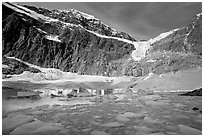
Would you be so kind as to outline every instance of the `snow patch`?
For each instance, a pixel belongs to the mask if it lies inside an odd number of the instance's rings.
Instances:
[[[155,43],[155,42],[160,40],[166,37],[171,34],[180,29],[181,28],[176,28],[178,29],[174,29],[170,31],[162,33],[156,37],[147,41],[151,44]]]
[[[155,60],[150,59],[150,60],[145,61],[147,62],[156,62],[156,60]]]
[[[27,19],[23,18],[21,18],[23,19],[21,20],[28,21]]]
[[[200,14],[196,14],[197,18],[198,20],[201,15],[202,17],[202,13],[198,13]]]
[[[155,74],[153,73],[149,73],[149,75],[148,76],[143,79],[146,80],[150,78]]]
[[[86,13],[79,11],[75,9],[70,9],[71,12],[75,14],[78,14],[84,17],[84,18],[91,19],[95,19],[95,17]]]
[[[160,74],[159,77],[161,77],[165,74]]]
[[[45,23],[56,22],[60,21],[58,19],[50,18],[48,17]]]
[[[136,50],[132,51],[132,58],[136,61],[140,61],[144,56],[145,58],[145,54],[148,49],[149,49],[150,46],[151,45],[146,42],[133,42],[133,44]]]
[[[2,64],[2,68],[9,68],[9,66],[4,64]]]
[[[58,42],[63,42],[57,38],[60,36],[49,35],[45,35],[45,37],[46,39]]]
[[[39,28],[35,27],[38,31],[43,33],[46,34],[48,33]]]

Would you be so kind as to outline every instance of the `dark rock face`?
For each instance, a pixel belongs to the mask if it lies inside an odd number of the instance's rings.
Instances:
[[[156,52],[154,54],[148,55],[144,58],[138,62],[136,62],[133,60],[127,61],[126,65],[123,67],[123,71],[122,71],[124,75],[133,76],[137,77],[140,76],[144,76],[150,73],[151,72],[158,75],[170,72],[174,72],[176,75],[176,72],[184,70],[187,70],[195,68],[202,67],[202,56],[200,56],[193,54],[185,54],[180,52],[176,53],[172,52],[163,53],[159,52],[160,53]],[[148,62],[148,60],[154,60],[154,62]]]
[[[134,50],[134,45],[121,41],[115,39],[105,38],[100,37],[94,34],[89,32],[82,27],[74,26],[65,26],[60,22],[54,22],[46,23],[41,20],[37,20],[26,15],[22,15],[3,5],[4,10],[5,9],[10,12],[3,12],[4,18],[3,22],[2,39],[3,44],[2,47],[3,52],[3,56],[13,56],[29,63],[48,68],[57,68],[64,71],[76,72],[80,74],[90,74],[111,76],[114,70],[111,67],[112,62],[119,60],[131,54],[132,50]],[[46,38],[46,35],[55,36],[57,35],[60,41],[50,40]],[[51,16],[49,11],[42,10],[43,14]],[[117,75],[121,75],[122,73],[118,71]]]

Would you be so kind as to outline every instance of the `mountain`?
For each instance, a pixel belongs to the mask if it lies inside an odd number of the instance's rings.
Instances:
[[[122,32],[118,32],[104,24],[97,19],[91,16],[85,16],[80,12],[74,10],[66,11],[50,10],[28,6],[22,6],[11,3],[3,3],[2,10],[3,8],[2,37],[2,44],[3,56],[15,57],[32,64],[47,68],[56,68],[63,71],[76,72],[80,74],[109,75],[113,72],[110,68],[112,62],[123,58],[130,55],[134,48],[133,41],[135,40],[127,34]]]
[[[72,72],[80,74],[90,75],[119,76],[125,75],[138,77],[146,75],[150,73],[160,74],[195,68],[197,67],[201,67],[202,61],[202,14],[197,14],[189,25],[185,27],[176,29],[163,33],[156,37],[145,41],[137,41],[127,34],[123,32],[119,32],[105,24],[93,16],[74,9],[64,10],[52,10],[25,5],[20,5],[12,3],[3,3],[2,8],[2,53],[4,57],[14,57],[31,64],[46,68],[55,68],[65,72]],[[3,74],[11,74],[7,71],[4,71]],[[20,72],[13,72],[14,74],[18,74]],[[12,58],[7,58],[5,59],[9,60]],[[15,63],[16,67],[20,67]]]
[[[173,33],[162,39],[152,44],[150,49],[149,49],[148,53],[152,53],[156,51],[169,51],[180,52],[189,53],[193,53],[197,55],[202,55],[202,14],[198,14],[193,18],[192,23],[185,27],[181,28],[177,30]]]
[[[127,34],[127,33],[122,32],[118,32],[118,31],[110,27],[102,22],[97,18],[96,18],[93,16],[82,12],[75,9],[61,10],[63,11],[57,10],[51,10],[44,8],[39,8],[32,6],[26,5],[22,5],[25,7],[38,13],[38,14],[42,14],[49,17],[65,22],[70,23],[77,25],[81,25],[85,29],[93,31],[103,35],[109,36],[122,38],[130,40],[135,41],[135,39]]]
[[[142,59],[137,62],[133,61],[135,60],[130,60],[127,64],[125,69],[126,73],[126,75],[137,76],[141,76],[146,75],[150,73],[161,74],[171,72],[175,72],[183,70],[193,69],[198,67],[202,67],[202,14],[198,14],[194,17],[193,17],[192,21],[188,26],[172,30],[168,32],[163,33],[156,37],[147,41],[145,41],[140,43],[138,43],[146,46],[146,50],[144,50],[143,54],[144,54]],[[135,50],[136,53],[139,50]]]

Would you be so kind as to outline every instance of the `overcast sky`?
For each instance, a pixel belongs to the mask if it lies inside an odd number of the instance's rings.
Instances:
[[[172,3],[162,3],[156,2],[152,3],[148,2],[141,3],[137,2],[130,2],[126,3],[122,2],[76,2],[77,3],[71,2],[66,2],[68,3],[62,2],[34,2],[22,3],[18,2],[19,4],[23,4],[34,5],[39,7],[43,7],[51,9],[64,9],[64,10],[73,8],[78,10],[92,15],[100,19],[104,23],[120,31],[126,32],[138,40],[143,39],[147,39],[152,38],[162,33],[176,28],[181,27],[188,25],[191,21],[193,16],[198,13],[202,13],[202,3],[195,2],[189,3],[184,2],[180,3],[170,2]]]

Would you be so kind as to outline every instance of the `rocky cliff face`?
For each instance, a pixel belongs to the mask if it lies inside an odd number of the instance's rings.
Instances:
[[[138,76],[146,75],[151,72],[152,72],[156,74],[161,74],[165,73],[172,72],[172,71],[176,73],[177,71],[191,69],[198,67],[202,67],[202,14],[197,14],[192,20],[192,21],[188,26],[181,28],[177,29],[163,38],[152,43],[146,53],[146,56],[138,62],[136,62],[133,60],[128,61],[126,66],[124,68],[126,71],[125,75],[129,75]]]
[[[202,14],[198,14],[194,17],[193,18],[191,24],[190,24],[187,26],[179,29],[173,33],[162,39],[152,44],[150,49],[149,50],[148,54],[150,54],[156,51],[170,51],[177,52],[192,53],[198,55],[202,55]]]
[[[36,12],[52,18],[54,19],[58,19],[59,20],[67,23],[71,23],[76,25],[80,25],[84,28],[98,33],[104,35],[109,36],[122,38],[127,39],[133,41],[135,41],[135,39],[127,34],[127,33],[122,32],[118,32],[118,31],[110,27],[102,22],[97,18],[96,18],[93,16],[79,11],[74,9],[62,10],[64,11],[56,10],[51,10],[44,8],[40,8],[32,6],[27,5],[23,5],[23,6]]]
[[[86,22],[87,24],[80,24],[82,23],[81,19],[87,19],[80,15],[80,19],[77,19],[78,15],[73,14],[73,20],[69,20],[69,14],[72,14],[72,12],[49,11],[43,9],[26,6],[33,10],[37,11],[42,14],[31,11],[24,7],[13,4],[7,3],[3,3],[3,20],[2,41],[3,43],[2,48],[4,56],[13,56],[22,60],[42,67],[51,68],[57,68],[64,71],[76,72],[80,74],[111,75],[114,70],[111,66],[113,61],[119,60],[127,56],[129,56],[134,48],[134,45],[123,41],[122,39],[118,40],[117,38],[109,38],[108,35],[109,35],[112,36],[114,31],[110,29],[109,34],[105,35],[99,35],[104,34],[109,27],[102,29],[104,25],[100,21],[98,26],[92,26],[90,22]],[[125,35],[119,35],[120,33],[114,33],[120,37],[127,37],[132,40],[127,34],[123,33]],[[64,17],[68,17],[67,21]],[[98,29],[94,32],[93,29]],[[48,16],[56,18],[49,18]],[[57,17],[54,15],[59,15]],[[93,20],[95,21],[95,17]],[[121,74],[120,72],[117,74]]]

